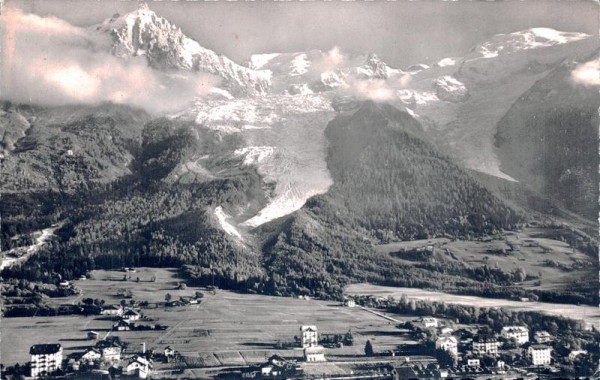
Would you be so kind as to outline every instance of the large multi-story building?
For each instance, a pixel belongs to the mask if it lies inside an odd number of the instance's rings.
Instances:
[[[529,331],[527,327],[521,326],[504,326],[501,331],[501,336],[507,339],[513,339],[517,342],[518,346],[526,343],[529,342]]]
[[[58,370],[61,369],[63,356],[63,350],[61,344],[37,344],[39,345],[34,345],[30,348],[31,360],[31,376],[35,378],[48,375],[54,373]]]
[[[486,334],[478,334],[473,340],[472,347],[474,352],[481,354],[487,354],[496,356],[498,354],[498,350],[499,342],[494,336]]]
[[[539,366],[551,364],[551,356],[552,348],[548,346],[544,345],[533,345],[528,348],[528,354],[533,365],[539,365]]]
[[[444,350],[455,356],[459,355],[458,354],[458,342],[456,338],[452,336],[441,336],[443,337],[439,337],[436,341],[436,349],[439,349]]]
[[[318,346],[318,338],[317,327],[313,325],[308,325],[304,326],[301,326],[301,338],[302,348]]]

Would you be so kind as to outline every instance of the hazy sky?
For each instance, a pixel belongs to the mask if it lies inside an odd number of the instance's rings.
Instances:
[[[299,51],[315,48],[328,50],[335,45],[350,53],[375,52],[393,66],[402,68],[415,63],[431,63],[447,56],[464,55],[471,47],[497,33],[507,33],[533,27],[550,27],[565,31],[574,31],[597,35],[599,27],[599,5],[591,1],[557,1],[543,0],[482,2],[474,1],[443,2],[439,1],[312,2],[222,1],[217,2],[189,1],[177,1],[148,2],[151,9],[181,27],[184,32],[204,46],[226,55],[241,63],[246,62],[252,53]],[[7,4],[42,16],[53,15],[80,26],[98,23],[116,13],[122,14],[135,9],[138,3],[134,1],[30,0],[25,1],[7,0]]]

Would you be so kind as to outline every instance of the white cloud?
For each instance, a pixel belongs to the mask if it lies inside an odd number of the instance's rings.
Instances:
[[[571,76],[572,79],[575,83],[580,84],[587,86],[600,86],[600,59],[596,59],[582,64],[578,66],[572,71]]]
[[[109,53],[111,42],[109,36],[101,35],[79,28],[55,17],[42,17],[8,9],[0,19],[0,35],[5,36],[2,40],[3,56],[0,85],[0,96],[5,99],[21,103],[32,103],[52,106],[59,105],[83,103],[89,104],[109,101],[141,107],[153,113],[176,110],[196,96],[203,95],[212,89],[218,81],[214,76],[190,72],[171,74],[162,73],[148,67],[144,57],[127,60],[116,58]]]

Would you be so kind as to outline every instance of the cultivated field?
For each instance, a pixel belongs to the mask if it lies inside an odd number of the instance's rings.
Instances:
[[[390,287],[367,284],[351,284],[345,290],[348,295],[371,295],[379,297],[386,297],[390,296],[399,300],[403,294],[410,299],[416,299],[432,301],[443,302],[450,304],[461,304],[488,308],[495,307],[500,307],[517,311],[538,311],[550,315],[558,315],[584,321],[588,329],[593,325],[597,327],[600,325],[600,311],[597,307],[537,302],[526,302],[470,296],[455,295],[436,291],[430,291],[414,288]]]
[[[76,303],[87,297],[105,299],[107,304],[118,304],[121,298],[116,295],[118,289],[123,288],[131,290],[134,300],[161,303],[169,292],[174,300],[182,296],[190,296],[200,290],[204,295],[201,304],[167,308],[161,306],[142,309],[142,313],[153,321],[140,323],[159,323],[170,327],[165,331],[137,331],[109,332],[130,344],[129,352],[139,351],[141,342],[146,342],[147,348],[161,350],[168,345],[181,352],[189,366],[223,366],[262,362],[275,351],[287,357],[302,357],[302,351],[294,346],[294,336],[299,335],[300,326],[306,324],[317,325],[320,334],[353,332],[355,345],[341,348],[329,349],[328,355],[349,356],[364,355],[365,340],[370,339],[376,351],[392,349],[403,343],[413,343],[407,335],[395,328],[395,323],[358,308],[348,308],[334,302],[254,295],[243,295],[221,290],[214,292],[192,287],[182,290],[176,289],[180,282],[174,270],[142,268],[131,274],[131,279],[123,281],[124,272],[114,271],[93,271],[91,279],[74,282],[83,292],[79,296],[53,300],[55,304]],[[28,348],[35,343],[61,343],[65,349],[65,355],[81,352],[94,342],[85,339],[87,331],[94,330],[101,333],[101,337],[108,333],[112,322],[99,317],[68,316],[63,317],[6,318],[2,322],[2,363],[7,365],[29,361]],[[396,320],[409,320],[414,318],[394,315]],[[156,281],[149,282],[154,275]]]

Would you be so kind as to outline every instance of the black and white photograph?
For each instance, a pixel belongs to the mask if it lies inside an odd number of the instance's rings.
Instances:
[[[499,380],[600,379],[599,241],[600,2],[591,0],[289,0],[144,0],[0,0],[0,379],[104,379]]]

